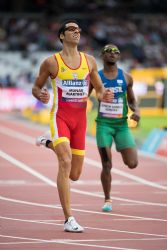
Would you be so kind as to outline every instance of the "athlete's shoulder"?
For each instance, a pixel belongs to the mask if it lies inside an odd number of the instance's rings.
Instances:
[[[122,71],[125,78],[126,82],[130,84],[131,83],[133,83],[133,79],[131,75],[132,74],[130,74],[127,72],[123,70]]]
[[[52,55],[44,59],[41,65],[41,69],[42,68],[46,71],[48,71],[52,79],[53,78],[55,77],[56,74],[57,76],[58,66],[57,60],[56,60],[54,55]]]
[[[52,55],[44,59],[43,63],[49,66],[50,64],[51,66],[54,62],[54,65],[56,61],[55,57],[55,54]]]
[[[91,54],[84,53],[85,57],[87,58],[88,62],[95,62],[95,60],[94,56],[90,55]]]
[[[93,69],[96,69],[97,72],[97,66],[95,58],[91,55],[86,53],[84,53],[87,60],[88,65],[91,72]]]

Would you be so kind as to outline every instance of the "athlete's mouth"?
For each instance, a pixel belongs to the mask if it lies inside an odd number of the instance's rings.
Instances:
[[[79,35],[78,34],[74,34],[73,37],[73,38],[78,39],[79,37]]]
[[[115,56],[113,55],[108,56],[112,59],[115,59]]]

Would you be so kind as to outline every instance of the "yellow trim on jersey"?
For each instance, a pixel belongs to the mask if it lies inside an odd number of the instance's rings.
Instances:
[[[57,138],[53,143],[54,148],[56,146],[60,143],[65,142],[70,142],[68,138],[66,137],[59,137],[61,138]]]
[[[55,118],[56,102],[57,101],[56,98],[57,93],[56,89],[57,90],[55,86],[55,82],[52,78],[51,83],[53,91],[53,96],[54,96],[53,100],[53,104],[50,112],[50,125],[51,135],[54,140],[54,138],[56,133],[56,129],[57,129],[55,126]]]
[[[55,56],[57,60],[57,62],[59,66],[58,72],[56,78],[59,79],[66,79],[71,80],[76,78],[77,79],[86,79],[87,75],[90,73],[89,68],[85,54],[82,52],[80,52],[80,65],[75,69],[71,68],[67,65],[66,64],[63,60],[60,54],[61,53],[56,53]],[[75,75],[76,73],[76,77]]]
[[[84,156],[85,154],[85,150],[73,149],[71,149],[72,154],[77,155]]]

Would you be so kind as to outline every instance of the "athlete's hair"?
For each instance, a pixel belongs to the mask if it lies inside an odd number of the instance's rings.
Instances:
[[[75,20],[67,20],[63,22],[60,27],[58,31],[58,36],[61,43],[63,43],[62,39],[60,37],[61,34],[64,34],[66,28],[66,24],[70,23],[74,23],[78,25],[78,22]]]

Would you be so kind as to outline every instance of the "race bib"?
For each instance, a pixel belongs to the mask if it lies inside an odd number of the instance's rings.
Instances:
[[[87,100],[88,94],[88,84],[87,80],[65,80],[63,81],[62,82],[62,100],[65,102],[83,102]]]
[[[120,118],[123,116],[123,103],[110,103],[102,102],[100,103],[100,107],[99,111],[101,116],[104,117]]]

